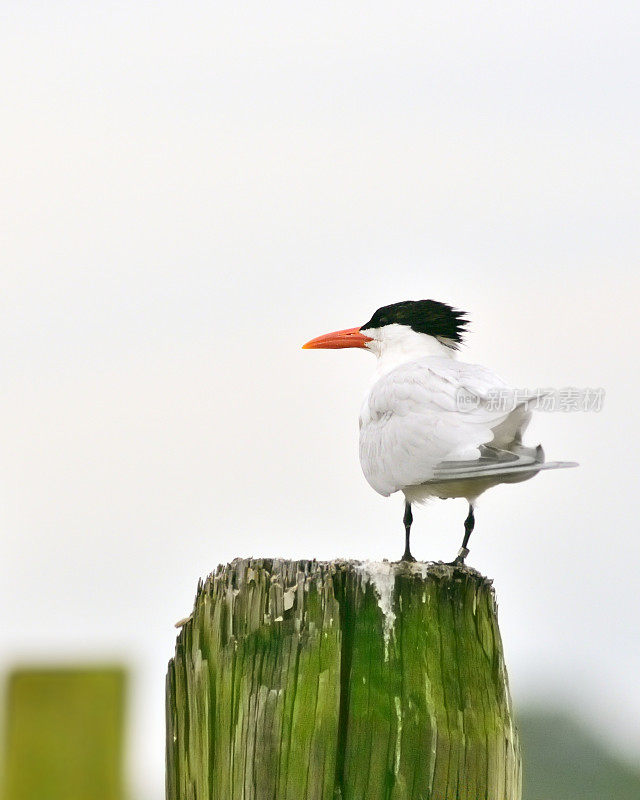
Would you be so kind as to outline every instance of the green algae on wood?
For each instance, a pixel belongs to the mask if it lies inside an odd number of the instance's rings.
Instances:
[[[474,570],[446,565],[296,561],[245,559],[220,568],[199,586],[193,613],[181,630],[167,676],[167,799],[177,800],[520,800],[520,754],[512,714],[492,584]]]

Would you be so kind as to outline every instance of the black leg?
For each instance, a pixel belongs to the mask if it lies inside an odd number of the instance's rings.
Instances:
[[[474,528],[475,522],[473,505],[469,503],[469,510],[468,515],[464,523],[465,535],[463,540],[462,547],[466,549],[469,541],[470,536]]]
[[[402,557],[401,561],[416,562],[410,551],[410,531],[413,520],[412,512],[410,503],[406,502],[403,520],[405,528],[405,551]]]
[[[469,511],[467,517],[464,522],[464,527],[465,533],[461,547],[456,558],[452,563],[453,565],[463,564],[465,559],[469,552],[468,543],[475,524],[474,511],[473,504],[469,503]]]

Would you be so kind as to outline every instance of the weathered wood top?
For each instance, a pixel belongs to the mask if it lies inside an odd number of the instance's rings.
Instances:
[[[440,800],[517,800],[520,796],[520,762],[491,582],[472,569],[441,564],[290,561],[276,559],[240,559],[220,568],[199,585],[193,613],[180,632],[168,679],[168,798],[312,800],[364,800],[436,798]]]

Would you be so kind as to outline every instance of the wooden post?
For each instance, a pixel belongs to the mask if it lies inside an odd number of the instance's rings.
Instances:
[[[220,568],[198,587],[193,614],[181,630],[167,680],[167,800],[521,800],[521,766],[491,582],[473,570],[439,564],[320,562],[247,559]]]
[[[72,668],[25,668],[16,670],[9,676],[7,698],[4,782],[2,797],[6,800],[122,800],[125,794],[123,782],[123,746],[126,673],[121,667],[100,666]]]

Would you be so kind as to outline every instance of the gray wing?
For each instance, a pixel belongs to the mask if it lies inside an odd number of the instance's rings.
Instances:
[[[435,468],[433,478],[425,483],[475,478],[495,477],[527,472],[534,473],[544,469],[556,469],[574,467],[579,465],[574,462],[546,462],[544,451],[541,444],[534,448],[515,445],[507,451],[487,445],[482,445],[480,449],[480,458],[467,461],[443,461]]]

